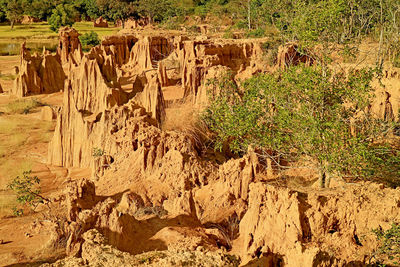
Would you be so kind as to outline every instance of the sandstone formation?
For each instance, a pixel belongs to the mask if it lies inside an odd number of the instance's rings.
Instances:
[[[253,183],[250,187],[249,208],[240,224],[240,242],[246,253],[242,256],[242,261],[251,260],[254,256],[272,258],[275,262],[280,261],[287,266],[345,266],[349,265],[364,266],[375,245],[375,238],[371,230],[381,227],[387,230],[390,226],[388,221],[397,221],[400,215],[397,206],[400,200],[397,190],[389,189],[383,189],[383,186],[369,184],[348,186],[345,190],[335,190],[325,194],[321,192],[303,193],[259,183]],[[378,191],[383,193],[377,195],[373,193]],[[384,209],[386,213],[380,213]]]
[[[64,56],[64,68],[69,71],[65,83],[62,109],[57,111],[57,124],[48,152],[48,162],[56,166],[91,168],[92,178],[71,182],[65,194],[67,211],[65,229],[67,241],[67,254],[83,259],[67,259],[59,264],[98,264],[98,255],[107,250],[118,256],[103,260],[117,264],[135,263],[135,255],[154,250],[163,250],[170,258],[169,252],[184,247],[189,250],[228,251],[240,257],[242,264],[263,264],[267,266],[363,266],[367,264],[372,251],[376,248],[376,240],[370,230],[381,227],[387,229],[390,222],[400,220],[400,195],[398,191],[373,184],[341,185],[329,190],[293,189],[279,185],[271,162],[262,158],[251,148],[245,156],[220,162],[203,156],[195,136],[161,129],[169,104],[186,103],[199,110],[208,103],[207,91],[213,88],[208,81],[229,73],[232,80],[238,84],[255,74],[287,67],[289,64],[312,63],[311,59],[298,53],[295,44],[289,44],[280,48],[275,66],[268,65],[264,59],[263,40],[211,40],[204,37],[193,38],[163,34],[147,34],[127,31],[107,38],[83,57],[80,48],[64,34],[59,54]],[[388,87],[377,92],[382,97],[370,107],[389,121],[396,118],[398,103],[394,103],[395,87],[390,80],[398,74],[387,72],[384,82]],[[167,99],[164,94],[167,90],[172,93]],[[132,254],[119,253],[115,248]]]
[[[3,87],[2,87],[0,83],[0,93],[4,93]]]
[[[68,27],[64,27],[59,29],[59,44],[57,50],[57,54],[61,59],[63,65],[70,61],[71,61],[75,64],[79,63],[83,55],[82,50],[81,44],[79,38],[79,33],[75,29]]]
[[[132,30],[139,29],[143,28],[149,24],[150,24],[150,20],[148,18],[134,19],[130,18],[132,19],[128,19],[123,25],[123,28]]]
[[[107,244],[106,238],[96,230],[92,229],[87,232],[83,235],[84,242],[82,246],[82,258],[71,257],[60,260],[52,264],[44,264],[43,267],[48,267],[69,266],[73,267],[78,266],[152,266],[160,266],[164,267],[175,266],[194,266],[205,267],[222,266],[233,267],[238,265],[239,261],[233,257],[224,253],[210,252],[206,254],[201,250],[195,251],[191,251],[186,248],[182,247],[182,250],[172,250],[148,252],[137,255],[133,255],[119,250]]]
[[[36,22],[40,22],[41,20],[37,18],[31,16],[25,15],[24,15],[21,20],[21,24],[31,24]]]
[[[108,26],[109,26],[107,21],[101,16],[95,20],[94,23],[94,27],[97,27],[108,28]]]
[[[55,134],[49,148],[49,162],[55,165],[63,166],[88,167],[93,164],[92,149],[96,147],[117,152],[117,142],[106,143],[111,141],[109,138],[116,128],[115,122],[125,121],[137,114],[143,115],[144,109],[138,106],[139,104],[149,112],[156,123],[160,123],[164,115],[164,106],[161,88],[156,72],[152,73],[142,70],[128,78],[123,77],[118,67],[123,64],[131,57],[136,56],[128,54],[129,48],[133,46],[136,38],[123,37],[106,39],[101,46],[93,48],[90,53],[82,58],[81,64],[74,66],[70,63],[70,73],[64,90],[64,106],[58,118]],[[147,62],[147,57],[142,58]],[[124,128],[124,124],[119,127]]]
[[[56,55],[52,55],[49,51],[44,50],[42,55],[35,54],[31,55],[27,49],[25,43],[21,45],[20,60],[20,65],[16,70],[17,77],[14,82],[14,86],[10,93],[17,96],[22,97],[30,95],[43,94],[58,92],[64,89],[64,82],[68,73],[69,73],[71,66],[75,66],[79,65],[83,55],[78,33],[74,28],[65,27],[60,29],[59,35],[60,39]]]
[[[11,94],[21,97],[38,94],[47,94],[57,92],[63,89],[64,85],[65,76],[59,56],[50,54],[44,51],[42,55],[34,54],[32,56],[23,43],[21,47],[21,54],[20,65],[17,78],[14,82],[14,86],[11,91]]]
[[[400,103],[399,98],[400,96],[398,88],[398,84],[400,79],[400,70],[397,68],[391,68],[383,71],[383,76],[380,80],[376,80],[373,82],[373,86],[376,90],[375,93],[376,97],[374,103],[371,103],[371,111],[381,118],[390,121],[394,121],[400,119],[399,115]]]
[[[48,106],[44,106],[43,108],[42,106],[40,117],[43,120],[48,121],[52,121],[56,119],[57,118],[57,114],[55,110],[52,107]]]
[[[242,264],[255,261],[263,262],[267,266],[344,266],[348,264],[363,266],[367,264],[371,253],[377,244],[371,229],[389,229],[390,222],[400,220],[398,190],[388,189],[373,184],[351,185],[326,192],[322,191],[302,192],[266,183],[262,163],[252,151],[245,158],[229,161],[218,168],[202,163],[191,146],[175,147],[163,155],[160,145],[170,148],[174,140],[162,135],[158,137],[162,142],[155,141],[154,133],[140,142],[148,142],[150,137],[157,146],[146,153],[144,144],[137,144],[138,150],[124,159],[117,159],[107,169],[97,184],[109,197],[97,195],[94,184],[86,180],[70,185],[66,197],[68,212],[68,232],[67,252],[71,255],[85,255],[85,236],[81,234],[91,229],[99,229],[109,244],[121,250],[134,254],[154,250],[171,250],[179,248],[179,244],[191,250],[204,249],[213,251],[222,246],[240,256]],[[150,126],[153,130],[148,129],[142,133],[159,132],[157,128]],[[124,152],[130,146],[125,146],[119,151]],[[121,197],[115,192],[126,192]],[[188,153],[186,160],[183,153]],[[383,194],[376,195],[377,190]],[[153,222],[158,226],[154,229]]]

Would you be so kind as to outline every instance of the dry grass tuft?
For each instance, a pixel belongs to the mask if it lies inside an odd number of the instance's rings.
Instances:
[[[189,104],[177,104],[171,107],[166,110],[166,118],[162,125],[162,129],[166,131],[176,131],[181,132],[190,137],[194,142],[196,147],[200,152],[208,150],[207,144],[209,143],[210,137],[210,133],[205,123],[201,120],[199,111],[193,108],[193,106]]]

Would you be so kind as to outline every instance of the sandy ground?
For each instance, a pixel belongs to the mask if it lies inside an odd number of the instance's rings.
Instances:
[[[4,56],[0,57],[0,83],[4,91],[7,92],[12,88],[14,82],[13,80],[15,73],[15,66],[19,66],[19,56]]]
[[[33,222],[46,223],[46,212],[32,213],[29,208],[25,208],[25,215],[20,217],[13,216],[12,207],[16,205],[15,194],[6,187],[11,179],[25,170],[32,170],[32,174],[39,177],[41,190],[45,196],[53,196],[59,194],[64,186],[67,179],[78,179],[89,175],[89,170],[69,169],[46,165],[48,143],[51,139],[56,121],[48,122],[40,120],[41,106],[28,114],[14,114],[0,113],[0,266],[5,266],[29,262],[40,262],[44,260],[48,261],[57,256],[62,256],[64,249],[49,248],[50,232],[43,230],[35,232],[31,227]],[[50,105],[62,105],[62,93],[36,96],[34,98],[43,103]],[[8,103],[16,102],[16,97],[10,97],[5,93],[0,95],[0,112],[4,111]],[[5,73],[4,60],[0,60],[2,73]]]

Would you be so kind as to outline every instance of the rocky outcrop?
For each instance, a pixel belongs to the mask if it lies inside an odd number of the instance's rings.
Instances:
[[[0,83],[0,93],[4,93],[3,87],[2,87]]]
[[[48,121],[52,121],[56,119],[57,118],[57,114],[54,108],[49,106],[44,106],[41,108],[41,112],[40,117],[42,120]]]
[[[68,60],[69,73],[64,91],[63,108],[59,112],[54,136],[49,146],[48,163],[61,166],[92,168],[92,179],[71,184],[66,194],[68,254],[82,257],[88,262],[94,262],[104,247],[103,238],[116,254],[114,247],[133,254],[154,250],[169,250],[183,247],[193,250],[201,247],[207,250],[226,249],[240,256],[243,264],[252,263],[270,266],[342,266],[347,264],[366,265],[370,251],[376,248],[376,241],[371,234],[371,229],[380,227],[387,228],[390,222],[400,220],[398,208],[400,196],[397,190],[385,189],[373,184],[351,185],[324,190],[281,187],[275,179],[271,163],[259,157],[257,151],[250,149],[246,155],[217,164],[213,158],[202,159],[194,136],[176,132],[163,131],[159,127],[165,116],[164,89],[168,87],[182,91],[183,100],[199,108],[207,103],[207,81],[221,76],[229,72],[232,80],[237,83],[259,72],[272,71],[302,62],[313,63],[296,52],[296,47],[290,44],[280,50],[277,66],[268,66],[263,60],[262,41],[190,39],[181,37],[127,34],[109,37],[78,61]],[[391,120],[396,117],[393,91],[385,90],[381,100],[380,116]],[[124,259],[133,260],[132,255],[120,254]],[[389,210],[384,215],[379,212],[385,208]]]
[[[117,66],[120,67],[123,65],[128,63],[130,58],[130,53],[133,47],[138,41],[137,37],[133,35],[117,35],[113,36],[109,36],[105,37],[101,44],[100,51],[104,52],[105,55],[110,55]]]
[[[164,110],[162,91],[157,77],[146,72],[142,78],[137,78],[138,82],[133,84],[131,90],[122,90],[117,65],[119,60],[123,61],[126,50],[122,49],[123,45],[107,40],[104,44],[91,50],[89,54],[83,57],[80,65],[71,67],[69,76],[65,86],[63,108],[58,117],[55,133],[52,141],[49,146],[48,162],[55,165],[62,166],[88,167],[94,164],[91,152],[93,148],[101,148],[114,153],[117,149],[117,142],[109,143],[112,135],[116,130],[115,121],[126,121],[137,116],[143,116],[147,111],[154,120],[155,124],[160,123],[163,118]],[[123,38],[124,44],[128,42],[128,38]],[[119,125],[122,129],[125,124]],[[140,107],[139,104],[145,108]]]
[[[63,65],[69,61],[73,61],[73,63],[78,64],[80,61],[83,55],[81,44],[79,39],[79,35],[78,31],[73,28],[67,27],[62,27],[59,31],[59,44],[57,50],[57,54],[61,59]]]
[[[21,47],[21,60],[17,78],[14,82],[14,86],[11,91],[11,94],[21,97],[38,94],[47,94],[57,92],[62,90],[64,86],[65,74],[60,62],[60,58],[56,55],[52,55],[44,51],[42,55],[34,54],[32,56],[23,43]]]
[[[170,40],[165,37],[159,36],[143,36],[137,43],[133,48],[131,52],[130,61],[130,65],[143,70],[158,69],[158,62],[170,55],[174,48],[173,44]]]
[[[121,209],[121,205],[131,205],[131,198],[119,200],[116,196],[107,198],[96,196],[94,190],[94,184],[84,179],[83,181],[71,184],[68,188],[66,203],[68,211],[68,218],[69,222],[67,232],[68,239],[67,244],[67,254],[71,256],[78,256],[81,252],[84,258],[85,249],[83,245],[85,237],[83,233],[92,229],[99,229],[110,244],[116,247],[120,250],[136,254],[148,251],[159,250],[183,248],[182,244],[185,243],[184,249],[194,250],[200,246],[209,250],[215,250],[217,247],[214,239],[208,236],[205,232],[193,218],[186,216],[171,218],[166,217],[167,213],[160,207],[143,204],[136,209],[133,213],[124,213],[125,210]],[[135,197],[142,203],[143,203],[139,196]],[[175,240],[170,239],[173,235]],[[141,239],[141,243],[136,241]]]
[[[125,22],[123,26],[124,29],[134,30],[141,29],[150,24],[150,19],[148,18],[135,19],[131,18],[126,21]]]
[[[209,252],[205,254],[202,249],[195,251],[190,251],[183,247],[182,250],[171,250],[147,252],[137,255],[133,255],[119,250],[108,244],[107,239],[98,231],[93,229],[86,232],[83,236],[84,242],[82,246],[82,254],[81,258],[70,257],[51,264],[44,264],[43,267],[60,266],[144,266],[160,266],[164,267],[175,266],[201,266],[205,267],[220,266],[236,266],[240,263],[236,258],[221,252]]]
[[[41,20],[37,18],[31,16],[25,15],[24,15],[21,20],[21,24],[31,24],[36,22],[40,22]]]
[[[107,21],[101,16],[95,20],[93,26],[95,27],[108,28],[109,26]]]
[[[240,237],[239,242],[242,249],[242,259],[246,262],[254,258],[271,257],[287,266],[343,266],[347,264],[366,265],[370,254],[376,246],[374,235],[371,230],[381,227],[387,229],[392,221],[397,221],[400,217],[400,213],[397,207],[400,200],[397,190],[389,189],[383,189],[383,186],[369,184],[348,186],[345,190],[332,191],[327,194],[320,192],[303,193],[294,191],[287,188],[281,188],[261,183],[253,183],[250,187],[249,208],[245,215],[240,223]],[[382,208],[388,212],[381,213]],[[383,193],[376,195],[378,191]]]
[[[215,77],[223,72],[230,72],[237,83],[257,73],[266,71],[273,66],[267,65],[263,59],[263,51],[261,47],[262,41],[250,42],[246,40],[210,40],[205,38],[201,38],[197,40],[187,40],[183,38],[174,40],[174,50],[167,58],[163,60],[159,66],[159,71],[162,83],[166,86],[170,84],[181,84],[183,94],[185,99],[200,107],[204,106],[208,102],[207,92],[208,88],[207,84],[207,80]],[[179,77],[177,82],[176,76],[177,72]]]
[[[375,97],[374,101],[371,105],[370,110],[376,115],[380,118],[389,121],[397,121],[400,119],[399,115],[400,104],[399,97],[399,93],[398,86],[400,82],[400,70],[397,68],[390,68],[383,71],[382,77],[373,81],[372,85],[375,89]]]
[[[262,262],[268,266],[343,266],[349,264],[364,266],[368,263],[370,253],[376,248],[376,239],[370,229],[389,229],[391,222],[400,220],[399,202],[400,198],[398,191],[373,184],[351,185],[327,191],[319,190],[298,191],[269,183],[262,161],[251,150],[245,158],[231,160],[218,167],[200,161],[193,147],[177,139],[178,135],[162,132],[153,125],[128,123],[132,130],[141,128],[133,138],[129,131],[119,131],[120,153],[126,156],[115,159],[97,183],[101,192],[110,197],[99,197],[95,192],[93,183],[86,181],[73,185],[68,192],[67,202],[70,233],[69,250],[70,255],[78,255],[80,250],[84,254],[84,237],[82,233],[91,229],[99,229],[111,245],[136,255],[142,251],[176,249],[181,243],[191,250],[201,247],[213,251],[218,246],[227,248],[241,257],[242,264]],[[132,144],[138,148],[127,154]],[[162,244],[153,242],[163,240]],[[137,239],[143,240],[138,245]],[[382,208],[388,212],[381,213]]]

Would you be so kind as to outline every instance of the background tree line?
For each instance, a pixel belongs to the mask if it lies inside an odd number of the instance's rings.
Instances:
[[[122,20],[132,17],[149,17],[158,23],[172,18],[183,17],[189,15],[224,17],[231,19],[236,27],[251,30],[258,30],[261,36],[264,29],[271,26],[283,33],[289,39],[313,41],[327,39],[331,41],[344,42],[374,33],[380,33],[384,27],[383,39],[389,35],[398,41],[400,2],[396,0],[259,0],[74,0],[70,1],[64,0],[0,0],[0,21],[8,20],[12,24],[23,15],[28,15],[43,20],[48,20],[57,9],[76,19],[94,19],[101,16],[110,21]]]

